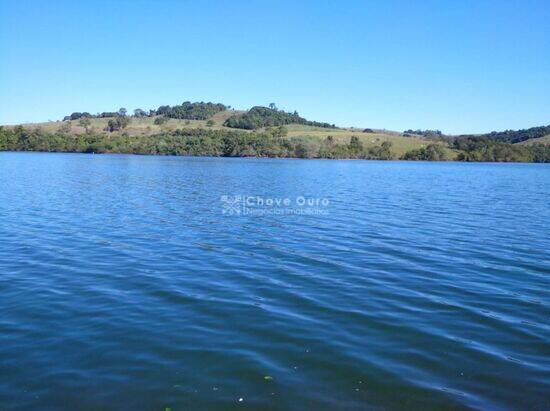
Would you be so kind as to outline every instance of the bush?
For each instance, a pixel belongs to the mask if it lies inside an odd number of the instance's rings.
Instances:
[[[162,125],[166,123],[167,123],[168,119],[166,117],[160,116],[155,118],[154,123],[156,125]]]

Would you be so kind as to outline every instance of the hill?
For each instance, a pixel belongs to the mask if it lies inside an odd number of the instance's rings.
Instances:
[[[56,121],[41,123],[34,123],[22,125],[24,129],[34,133],[87,135],[104,134],[113,138],[122,134],[130,137],[151,136],[173,133],[177,131],[205,130],[220,131],[236,131],[261,134],[269,128],[263,128],[254,130],[238,129],[231,128],[224,125],[227,119],[246,112],[234,110],[227,110],[217,113],[210,118],[213,123],[207,124],[209,120],[184,120],[170,118],[160,124],[155,123],[161,116],[132,118],[128,125],[122,130],[110,133],[105,130],[109,121],[115,117],[95,118],[89,118],[90,124],[86,127],[82,126],[79,120]],[[286,131],[286,138],[295,142],[302,141],[311,147],[319,146],[330,136],[336,144],[348,144],[352,137],[356,137],[366,149],[378,146],[385,142],[392,143],[393,158],[399,158],[408,151],[428,146],[430,141],[417,137],[405,137],[399,133],[385,130],[376,130],[366,133],[359,129],[349,128],[328,128],[296,124],[290,124],[284,127]],[[7,126],[6,129],[13,129],[13,126]]]
[[[54,151],[225,156],[258,156],[281,157],[433,160],[490,161],[527,161],[550,162],[550,148],[548,136],[537,137],[550,127],[541,127],[516,131],[494,132],[486,135],[447,137],[437,130],[411,130],[401,133],[384,130],[341,128],[331,124],[307,120],[296,113],[290,113],[271,107],[256,106],[247,111],[237,111],[221,103],[185,102],[180,105],[159,107],[148,111],[136,109],[131,116],[123,109],[95,114],[74,112],[61,121],[0,127],[0,150]]]

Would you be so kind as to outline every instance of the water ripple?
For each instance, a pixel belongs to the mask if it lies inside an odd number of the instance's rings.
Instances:
[[[544,165],[225,159],[59,154],[0,153],[0,192],[0,401],[3,409],[79,410],[116,409],[315,409],[319,410],[408,409],[550,409],[550,373],[550,239],[550,169]],[[328,215],[223,215],[220,197],[226,195],[329,198]]]

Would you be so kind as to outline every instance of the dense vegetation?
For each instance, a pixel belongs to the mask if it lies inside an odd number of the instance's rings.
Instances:
[[[100,114],[94,116],[87,112],[73,112],[72,114],[64,117],[62,121],[77,120],[81,118],[88,118],[99,117],[102,115]],[[116,115],[116,113],[112,113],[112,117]]]
[[[203,156],[258,157],[286,157],[343,159],[347,158],[388,160],[397,158],[392,151],[392,143],[387,140],[376,146],[365,147],[358,137],[352,136],[347,143],[336,143],[334,137],[328,136],[323,140],[312,137],[297,137],[289,138],[285,127],[273,127],[261,132],[256,132],[203,129],[183,129],[151,135],[130,136],[124,132],[71,134],[69,131],[61,129],[55,133],[46,133],[39,129],[29,130],[19,126],[12,128],[0,127],[0,151],[88,152]],[[550,162],[550,145],[537,144],[531,145],[513,145],[496,141],[482,137],[454,139],[448,146],[436,143],[407,153],[401,158],[407,160],[437,160],[490,161]]]
[[[175,131],[153,135],[130,136],[123,133],[101,134],[80,134],[76,135],[60,132],[51,134],[36,130],[29,131],[19,126],[12,129],[0,128],[0,150],[17,151],[120,153],[174,155],[244,157],[252,156],[257,157],[336,158],[353,158],[388,159],[392,158],[391,143],[385,142],[381,145],[364,150],[357,137],[351,138],[349,144],[335,144],[330,136],[324,141],[314,140],[306,138],[287,138],[285,127],[269,128],[262,132],[254,132],[199,129],[180,129]]]
[[[418,135],[426,137],[442,137],[443,133],[439,130],[422,130],[418,129],[416,130],[408,129],[410,130],[405,130],[404,133],[406,135]]]
[[[210,103],[198,102],[194,103],[188,102],[181,103],[183,104],[171,107],[167,106],[163,106],[162,113],[158,113],[170,118],[193,120],[207,120],[219,112],[224,111],[228,108],[225,105],[217,103]],[[168,107],[168,109],[164,109],[164,107]]]
[[[401,159],[408,160],[416,160],[433,161],[437,161],[450,160],[445,150],[443,145],[439,144],[431,144],[426,147],[424,147],[407,152]]]
[[[542,162],[546,163],[550,162],[550,145],[539,144],[527,145],[518,145],[505,143],[486,137],[469,137],[465,138],[455,138],[451,144],[453,148],[459,152],[457,160],[464,161],[484,161],[491,162],[495,161],[508,162]]]
[[[255,106],[245,113],[240,115],[236,115],[229,118],[225,121],[224,126],[232,128],[236,128],[252,130],[260,128],[286,125],[291,124],[298,124],[314,126],[326,128],[335,128],[335,126],[327,123],[322,123],[313,121],[309,121],[299,116],[298,112],[290,113],[274,108]]]
[[[516,143],[527,140],[537,138],[543,137],[550,134],[550,125],[545,126],[535,127],[532,128],[517,130],[508,130],[500,132],[494,131],[490,133],[477,136],[478,137],[483,137],[489,139],[507,143]],[[465,135],[457,137],[466,139],[474,137],[470,135]]]

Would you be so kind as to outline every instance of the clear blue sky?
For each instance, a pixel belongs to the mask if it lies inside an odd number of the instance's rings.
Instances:
[[[59,1],[0,0],[0,124],[58,119],[74,111],[107,112],[122,107],[147,109],[188,100],[221,102],[243,109],[274,102],[281,108],[297,111],[308,119],[333,122],[337,125],[394,129],[436,128],[448,133],[482,132],[550,124],[550,1],[276,1]]]

